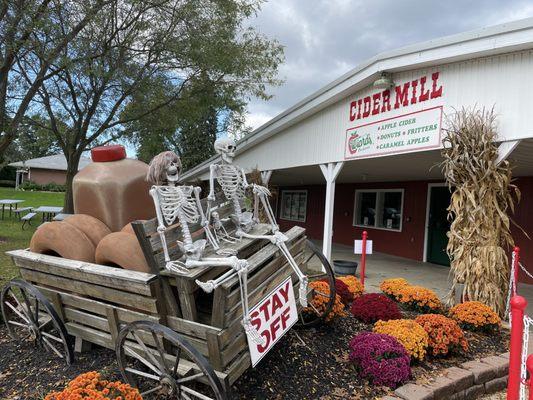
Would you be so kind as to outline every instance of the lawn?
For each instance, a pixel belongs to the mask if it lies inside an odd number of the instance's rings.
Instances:
[[[18,271],[13,265],[11,260],[5,253],[6,251],[28,247],[31,238],[40,221],[39,215],[32,220],[33,227],[26,226],[23,232],[21,228],[22,223],[17,220],[14,216],[10,217],[6,209],[5,219],[0,221],[0,288],[7,281],[18,275]],[[26,207],[30,206],[34,207],[43,206],[63,206],[64,197],[64,193],[46,192],[16,191],[10,188],[0,188],[0,199],[19,199],[25,201],[18,206],[21,207]]]

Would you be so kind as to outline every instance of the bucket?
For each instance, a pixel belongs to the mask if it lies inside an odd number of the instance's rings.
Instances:
[[[336,274],[343,275],[355,275],[355,273],[357,269],[358,263],[354,261],[344,260],[333,260],[334,269]]]

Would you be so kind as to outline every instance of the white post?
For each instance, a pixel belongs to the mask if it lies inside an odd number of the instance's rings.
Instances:
[[[266,171],[262,171],[261,174],[262,184],[267,187],[268,187],[269,182],[273,171],[272,170],[268,170]]]
[[[326,180],[325,212],[324,219],[323,249],[324,256],[331,262],[332,239],[333,231],[333,216],[334,208],[335,182],[337,177],[345,162],[338,162],[336,163],[320,164],[320,168]]]

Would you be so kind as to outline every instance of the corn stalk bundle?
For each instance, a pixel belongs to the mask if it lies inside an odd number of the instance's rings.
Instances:
[[[488,305],[501,315],[504,313],[506,296],[508,288],[509,265],[507,252],[514,242],[510,232],[511,219],[507,213],[514,212],[514,205],[520,201],[520,193],[517,187],[512,184],[512,172],[508,161],[497,162],[498,155],[496,121],[493,110],[463,109],[449,116],[445,132],[442,168],[447,184],[452,194],[448,214],[451,225],[448,237],[447,252],[451,261],[452,289],[448,301],[453,304],[454,294],[458,284],[464,284],[463,294],[470,300],[476,300]]]
[[[264,186],[262,179],[261,172],[258,168],[254,168],[247,176],[247,180],[249,184],[255,184]],[[273,202],[277,201],[277,190],[268,184],[267,187],[270,191],[271,195],[269,199],[271,206],[275,209]],[[260,203],[259,210],[259,218],[260,222],[265,223],[269,223],[268,218],[264,209]],[[253,201],[250,199],[248,202],[247,207],[253,207]]]

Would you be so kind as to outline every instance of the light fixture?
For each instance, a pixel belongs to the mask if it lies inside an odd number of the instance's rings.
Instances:
[[[373,87],[377,89],[388,89],[393,87],[394,83],[389,73],[382,71],[379,78],[373,83]]]

